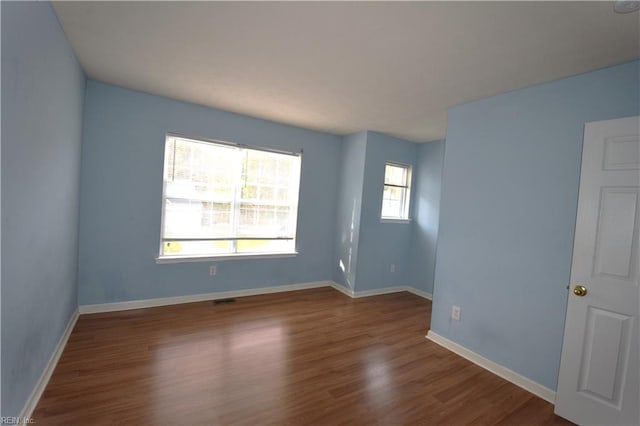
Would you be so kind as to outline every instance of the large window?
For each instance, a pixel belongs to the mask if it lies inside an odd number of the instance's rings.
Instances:
[[[295,249],[301,158],[299,154],[279,153],[229,144],[197,140],[171,135],[167,135],[165,149],[162,227],[160,257],[201,257],[240,254],[293,253]]]
[[[381,218],[393,220],[409,220],[409,215],[410,193],[411,171],[411,166],[392,163],[386,163],[385,168],[385,172]]]

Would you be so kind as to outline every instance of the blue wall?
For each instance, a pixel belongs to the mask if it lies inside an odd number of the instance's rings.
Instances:
[[[363,185],[367,140],[367,132],[362,132],[343,137],[339,174],[338,201],[336,217],[335,256],[333,277],[334,281],[352,290],[355,289],[361,214]],[[344,271],[340,265],[341,260]]]
[[[115,87],[89,80],[87,87],[82,157],[79,274],[79,303],[83,305],[203,293],[326,280],[332,279],[338,176],[335,165],[340,163],[341,137],[297,128]],[[300,255],[290,258],[217,261],[217,276],[209,277],[209,263],[156,264],[160,235],[163,154],[166,132],[237,142],[248,145],[294,151],[304,150],[302,169],[297,243]]]
[[[560,357],[572,252],[578,191],[583,128],[585,122],[640,114],[639,62],[636,61],[454,107],[449,110],[443,181],[432,325],[434,331],[551,389],[555,389]],[[450,321],[451,308],[454,304],[461,307],[461,321]]]
[[[2,416],[14,416],[19,414],[42,372],[77,305],[76,298],[78,195],[82,117],[85,77],[48,2],[24,3],[2,2],[2,230]]]
[[[441,183],[445,144],[444,140],[420,144],[417,150],[417,165],[414,180],[414,212],[410,255],[411,273],[410,285],[428,293],[433,293],[433,288],[440,208]]]
[[[415,173],[417,144],[370,131],[366,131],[344,137],[341,152],[339,198],[336,219],[336,245],[333,280],[353,291],[367,291],[393,286],[411,285],[410,248],[412,227],[411,223],[381,223],[380,219],[384,181],[385,163],[389,161],[411,165]],[[338,266],[341,260],[345,267],[344,273]],[[395,272],[391,272],[391,264],[395,264]]]
[[[356,287],[357,291],[377,289],[384,287],[410,285],[409,257],[412,226],[410,222],[381,223],[381,212],[385,167],[385,163],[389,161],[410,165],[415,172],[417,144],[369,131],[367,135],[366,158],[364,172],[364,178],[359,247]],[[395,264],[395,273],[390,271],[391,264]]]
[[[2,16],[2,255],[2,415],[18,415],[78,304],[106,303],[334,279],[358,291],[408,284],[430,293],[435,262],[435,288],[432,330],[555,390],[561,347],[576,211],[583,123],[590,121],[640,114],[638,61],[457,106],[450,110],[443,178],[442,215],[437,214],[444,142],[419,145],[368,131],[343,138],[167,99],[90,81],[85,89],[85,77],[48,3],[1,3]],[[217,276],[209,277],[209,263],[155,264],[159,244],[164,136],[169,132],[292,151],[304,150],[298,230],[299,256],[290,258],[218,261]],[[414,167],[413,222],[409,224],[379,222],[385,161],[407,163]],[[449,318],[453,303],[462,307],[462,321],[453,323]],[[347,276],[336,269],[341,258],[351,275]],[[435,243],[439,236],[437,261]]]

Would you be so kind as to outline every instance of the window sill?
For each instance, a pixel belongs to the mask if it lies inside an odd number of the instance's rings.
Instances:
[[[281,253],[250,253],[230,254],[195,256],[162,256],[156,258],[156,263],[159,264],[181,263],[200,262],[212,262],[226,260],[258,259],[270,259],[295,257],[300,253],[296,252],[283,252]]]
[[[403,224],[407,224],[411,223],[411,219],[401,219],[385,218],[381,218],[380,221],[380,223],[390,223]]]

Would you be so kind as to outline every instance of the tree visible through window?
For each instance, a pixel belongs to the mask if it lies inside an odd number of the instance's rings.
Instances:
[[[411,176],[411,167],[407,165],[403,165],[392,163],[385,163],[385,174],[381,215],[382,219],[408,220],[409,216],[410,186]]]
[[[290,253],[295,251],[295,245],[301,160],[300,154],[279,153],[228,144],[204,141],[167,135],[165,148],[163,213],[160,256],[183,256],[187,257],[243,253]]]

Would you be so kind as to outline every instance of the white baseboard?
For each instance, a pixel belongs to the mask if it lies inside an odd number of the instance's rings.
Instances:
[[[405,290],[413,294],[424,298],[430,300],[434,299],[433,298],[432,294],[414,287],[408,286]]]
[[[101,313],[119,311],[154,307],[197,302],[219,299],[258,295],[323,287],[334,287],[332,281],[320,281],[318,282],[313,282],[258,288],[190,295],[149,299],[119,302],[101,304],[83,305],[79,306],[79,310],[80,314],[84,314]]]
[[[555,403],[555,398],[556,392],[513,371],[482,356],[456,343],[429,330],[427,334],[426,338],[478,365],[506,380],[553,404]]]
[[[387,287],[378,289],[359,291],[354,291],[332,281],[320,281],[313,282],[249,289],[207,293],[201,294],[149,299],[118,302],[100,304],[82,305],[78,308],[80,314],[86,314],[101,313],[146,308],[186,303],[191,303],[219,299],[258,295],[323,287],[331,287],[352,298],[358,298],[391,293],[406,291],[424,298],[431,300],[431,294],[425,292],[409,286],[405,286]]]
[[[59,340],[53,352],[40,377],[25,404],[18,418],[28,418],[32,417],[33,412],[39,401],[55,369],[79,316],[79,311],[76,309],[70,318],[66,328]]]
[[[352,298],[354,297],[354,293],[352,289],[348,288],[337,283],[332,281],[330,281],[330,286],[336,290]]]
[[[389,294],[399,292],[406,291],[406,287],[402,286],[398,286],[396,287],[386,287],[378,289],[355,291],[353,297],[358,298],[366,297],[378,295]]]
[[[355,298],[367,297],[371,296],[387,294],[406,291],[429,300],[432,300],[432,295],[426,292],[410,286],[395,286],[369,290],[358,291],[354,291],[343,286],[335,282],[331,282],[331,287],[350,297]]]

